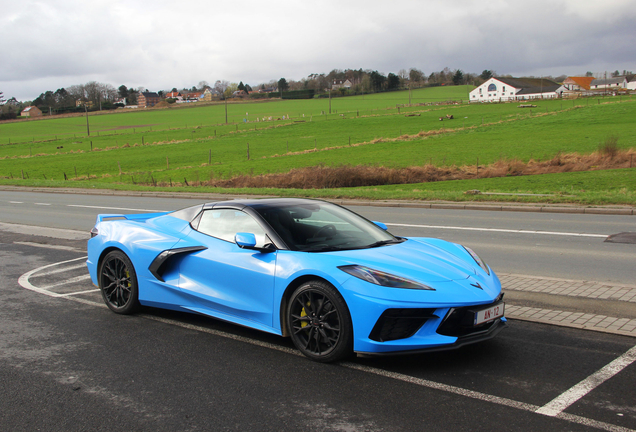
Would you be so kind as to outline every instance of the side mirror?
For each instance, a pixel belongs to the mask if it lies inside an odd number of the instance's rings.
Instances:
[[[388,229],[387,225],[381,222],[377,221],[372,221],[375,225],[386,231],[388,230]]]
[[[235,235],[235,242],[240,248],[253,249],[256,245],[256,239],[254,233],[244,233],[240,232]]]
[[[265,253],[275,251],[275,248],[271,245],[265,245],[265,247],[256,247],[256,236],[252,233],[246,233],[240,232],[235,234],[235,242],[239,247],[243,249],[254,250]]]

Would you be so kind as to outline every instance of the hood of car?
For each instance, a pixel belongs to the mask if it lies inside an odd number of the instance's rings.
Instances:
[[[466,258],[461,257],[462,252],[461,247],[452,243],[444,242],[445,247],[426,243],[424,239],[414,240],[410,239],[401,243],[382,246],[374,248],[345,251],[333,253],[348,264],[355,264],[365,266],[425,283],[464,280],[477,274],[478,266],[465,251]]]

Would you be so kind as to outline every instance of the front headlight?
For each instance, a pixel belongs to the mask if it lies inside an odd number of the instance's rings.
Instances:
[[[488,275],[490,275],[490,270],[488,265],[482,260],[480,258],[472,249],[466,246],[463,246],[466,251],[470,254],[475,261],[483,270],[487,272]]]
[[[423,284],[407,279],[363,266],[357,265],[348,265],[344,266],[338,266],[339,269],[353,276],[376,285],[394,288],[414,289],[425,290],[435,290],[435,289]]]

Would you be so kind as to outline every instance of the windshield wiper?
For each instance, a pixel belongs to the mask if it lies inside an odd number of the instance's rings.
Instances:
[[[365,247],[368,248],[373,248],[387,245],[391,244],[395,244],[403,242],[403,240],[401,239],[396,239],[398,238],[394,239],[384,240],[378,241],[367,246]]]

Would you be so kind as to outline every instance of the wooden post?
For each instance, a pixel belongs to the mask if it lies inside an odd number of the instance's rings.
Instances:
[[[247,160],[250,160],[249,143],[248,142],[247,145]]]
[[[167,170],[169,170],[169,159],[167,155],[166,157],[166,162]]]
[[[208,164],[209,166],[211,163],[211,149],[209,149]]]
[[[121,168],[119,160],[117,163],[119,171],[119,175],[120,177],[122,173]]]

